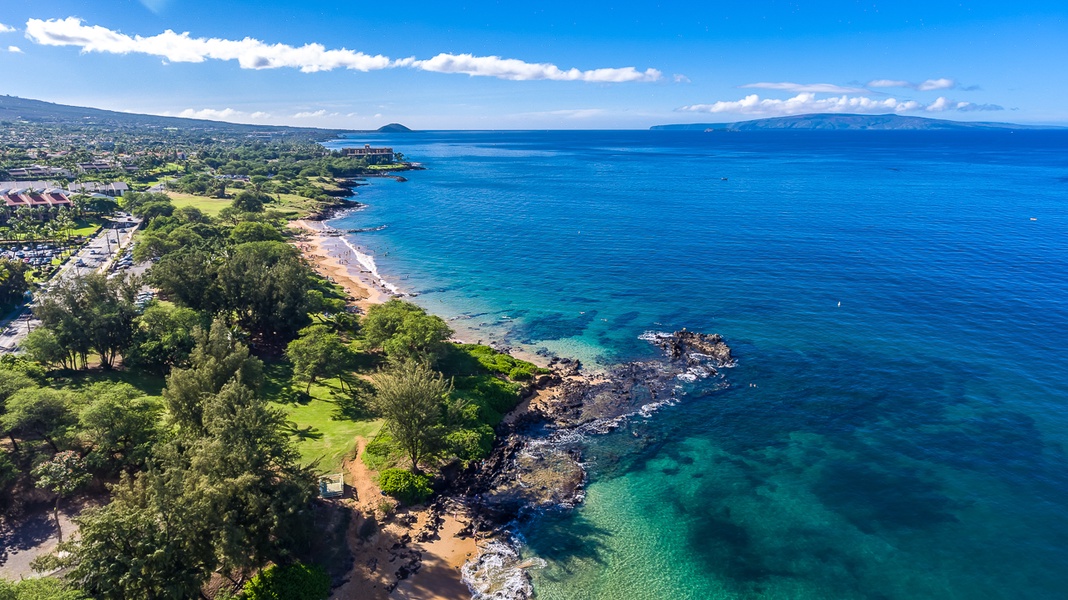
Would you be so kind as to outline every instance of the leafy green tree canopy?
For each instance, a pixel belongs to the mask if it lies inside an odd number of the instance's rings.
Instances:
[[[48,388],[25,388],[16,392],[8,399],[5,412],[0,418],[0,424],[13,441],[15,437],[26,439],[37,437],[48,443],[56,453],[60,451],[59,444],[63,442],[69,430],[76,422],[75,407],[82,402],[81,396],[73,392]]]
[[[279,231],[266,223],[254,221],[246,221],[237,224],[231,231],[230,236],[230,241],[236,245],[251,242],[273,241],[279,242],[284,239]]]
[[[441,318],[427,313],[420,307],[395,299],[370,307],[362,322],[363,337],[371,348],[380,348],[393,360],[415,360],[433,363],[437,361],[448,348],[447,341],[453,332]]]
[[[303,261],[297,249],[283,242],[261,241],[237,245],[219,268],[218,280],[224,308],[234,316],[235,321],[257,341],[269,345],[288,340],[307,323],[308,293],[313,281],[313,272]]]
[[[352,362],[352,354],[337,334],[331,332],[329,328],[322,324],[309,326],[301,331],[298,338],[289,343],[285,354],[293,364],[295,376],[301,380],[307,381],[308,387],[306,391],[310,392],[310,387],[318,378],[339,375]]]
[[[138,469],[144,467],[150,457],[153,445],[159,437],[159,424],[163,406],[159,399],[147,397],[139,390],[128,384],[121,383],[99,382],[87,388],[84,393],[90,399],[88,404],[81,409],[78,416],[81,436],[85,446],[91,449],[86,458],[89,466],[109,474],[115,474],[124,469]]]
[[[452,382],[446,382],[443,376],[424,364],[407,360],[379,373],[375,378],[376,394],[373,400],[373,407],[385,420],[385,425],[397,446],[403,450],[410,460],[414,471],[419,473],[421,461],[441,448],[444,439],[448,432],[445,426],[446,401],[452,389]]]
[[[231,380],[257,391],[262,383],[263,363],[251,355],[248,348],[239,342],[222,320],[217,319],[208,331],[199,329],[194,333],[197,343],[190,357],[190,368],[174,368],[167,378],[167,384],[163,392],[170,418],[183,428],[191,432],[199,433],[204,431],[204,398],[219,393]]]

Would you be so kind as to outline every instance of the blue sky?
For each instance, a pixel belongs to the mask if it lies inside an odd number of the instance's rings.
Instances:
[[[896,113],[952,119],[1068,124],[1068,2],[808,1],[694,2],[409,2],[130,0],[0,2],[0,93],[117,110],[226,119],[241,122],[361,128],[397,121],[419,129],[643,128],[660,123],[723,122],[810,112]]]

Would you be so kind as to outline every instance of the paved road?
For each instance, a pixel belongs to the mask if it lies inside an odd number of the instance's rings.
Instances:
[[[105,269],[116,259],[120,250],[128,246],[140,222],[137,218],[117,218],[112,221],[126,226],[120,229],[104,228],[75,255],[71,257],[49,281],[42,285],[43,290],[55,282]],[[41,323],[32,316],[27,306],[12,319],[0,325],[0,353],[14,353],[25,336]]]

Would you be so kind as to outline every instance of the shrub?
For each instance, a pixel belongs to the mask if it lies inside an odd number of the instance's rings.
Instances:
[[[393,468],[384,470],[379,477],[379,484],[383,492],[405,503],[412,504],[420,503],[428,498],[434,492],[429,485],[430,481],[427,476],[410,472],[406,470]]]
[[[381,470],[386,467],[398,464],[403,458],[403,454],[393,441],[393,440],[384,427],[375,438],[369,442],[365,448],[362,458],[365,464],[370,468],[376,470]]]
[[[331,586],[331,579],[322,568],[316,565],[308,565],[296,563],[284,567],[272,566],[260,572],[245,585],[243,592],[245,600],[324,600],[328,597]]]
[[[16,582],[0,580],[0,600],[84,600],[88,597],[81,592],[68,586],[64,581],[51,577],[43,577],[41,578],[27,579]]]
[[[459,429],[449,434],[446,438],[446,443],[453,454],[465,463],[484,458],[491,453],[495,436],[494,430],[489,426],[484,424],[474,429]]]
[[[532,379],[532,374],[529,368],[518,366],[511,369],[508,374],[508,377],[514,381],[526,381]]]

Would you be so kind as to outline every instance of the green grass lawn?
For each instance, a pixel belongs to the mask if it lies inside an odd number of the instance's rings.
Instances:
[[[278,211],[290,218],[301,218],[321,208],[320,202],[296,194],[282,193],[271,193],[270,195],[274,201],[265,205],[265,209]],[[219,199],[176,192],[166,192],[176,208],[192,206],[213,217],[217,216],[222,209],[230,205],[232,199]]]
[[[320,381],[311,386],[310,397],[303,396],[305,384],[291,382],[291,367],[282,361],[265,365],[265,394],[272,404],[284,411],[291,426],[303,464],[310,464],[318,460],[318,470],[325,473],[341,472],[343,461],[353,456],[358,435],[371,440],[382,427],[382,420],[344,415],[343,404],[337,401],[345,397],[338,379]]]
[[[106,370],[95,368],[87,370],[54,372],[52,386],[58,388],[80,388],[94,383],[101,382],[127,383],[149,396],[161,396],[165,382],[164,377],[138,369],[124,369]]]
[[[197,208],[207,215],[214,217],[224,208],[230,205],[231,200],[227,199],[219,199],[176,192],[165,192],[171,199],[176,208],[180,208],[190,206]]]
[[[94,218],[92,219],[79,219],[75,222],[78,227],[71,232],[73,237],[82,236],[89,237],[95,234],[100,228],[104,219]]]
[[[318,471],[325,473],[339,473],[345,460],[353,456],[358,435],[372,440],[382,427],[382,421],[359,415],[344,414],[343,403],[337,402],[348,395],[341,392],[339,379],[320,381],[311,387],[310,397],[303,396],[305,384],[291,382],[291,367],[286,362],[274,362],[265,365],[264,393],[272,405],[284,411],[301,458],[301,463],[306,465],[318,461]],[[138,369],[105,371],[101,369],[92,369],[85,371],[55,372],[52,386],[59,388],[78,388],[101,381],[129,383],[149,396],[161,396],[165,382],[164,378]]]

